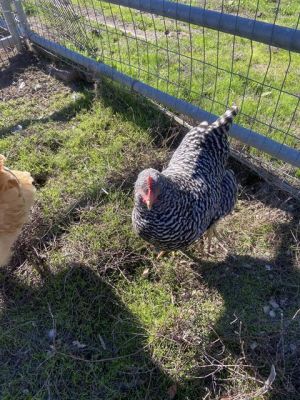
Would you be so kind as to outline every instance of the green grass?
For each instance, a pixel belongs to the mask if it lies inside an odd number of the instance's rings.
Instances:
[[[61,400],[170,399],[170,389],[176,385],[177,399],[187,400],[204,398],[217,399],[228,396],[249,396],[256,399],[285,399],[287,389],[291,400],[299,397],[297,356],[299,337],[299,317],[293,318],[299,306],[299,253],[296,205],[282,196],[281,205],[271,191],[263,196],[259,193],[265,184],[254,180],[254,186],[245,183],[235,213],[222,224],[221,230],[226,234],[229,251],[228,257],[216,246],[213,257],[194,262],[179,254],[157,260],[151,248],[134,234],[131,227],[132,187],[138,172],[146,166],[162,166],[169,157],[169,149],[162,145],[166,136],[178,128],[144,100],[137,98],[114,85],[103,82],[98,96],[87,86],[69,88],[35,68],[20,74],[28,87],[39,81],[42,85],[40,92],[20,94],[19,99],[9,99],[10,88],[6,88],[6,102],[0,103],[0,153],[7,155],[9,167],[30,170],[37,182],[37,200],[30,223],[24,231],[11,266],[0,270],[0,353],[1,357],[0,398],[6,400],[57,398]],[[274,389],[263,395],[258,394],[268,376],[273,363],[277,372]],[[273,298],[281,306],[273,319],[262,310]],[[249,179],[247,173],[240,173],[240,180]],[[22,131],[14,131],[15,125],[22,125]],[[199,256],[196,246],[192,251],[195,256]],[[234,166],[236,173],[242,166]]]

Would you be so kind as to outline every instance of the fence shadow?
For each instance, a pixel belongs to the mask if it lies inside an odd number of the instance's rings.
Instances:
[[[166,393],[168,388],[172,383],[166,374],[153,361],[147,349],[146,339],[147,335],[140,323],[122,302],[112,287],[103,281],[95,271],[80,265],[69,265],[60,272],[48,279],[41,285],[37,284],[29,286],[22,284],[11,274],[5,275],[1,272],[1,291],[4,299],[0,321],[2,328],[0,391],[1,397],[27,398],[38,396],[42,398],[64,398],[68,399],[83,398],[94,399],[123,398],[164,399],[162,392]]]
[[[69,88],[74,92],[81,93],[81,96],[76,97],[67,104],[42,118],[36,118],[32,117],[20,119],[12,124],[8,125],[0,129],[0,137],[4,137],[13,134],[17,133],[16,127],[19,125],[22,126],[22,130],[28,128],[36,123],[40,124],[54,121],[55,122],[66,122],[73,118],[79,110],[83,108],[90,109],[92,105],[92,101],[94,97],[94,93],[90,90],[92,86],[87,83],[83,84],[82,80],[66,80],[55,75],[54,75],[57,81],[62,85]],[[0,94],[1,96],[1,91],[16,84],[16,80],[19,76],[25,78],[26,87],[32,88],[38,81],[30,80],[35,77],[30,71],[33,67],[40,70],[47,76],[53,75],[52,70],[52,62],[38,59],[30,52],[29,51],[16,55],[7,67],[1,72],[0,79]],[[25,93],[24,98],[36,97],[38,102],[44,100],[39,90],[35,92]],[[29,74],[24,74],[29,69]],[[5,90],[4,93],[4,101],[5,99]],[[61,73],[62,77],[65,74]]]
[[[300,395],[299,331],[300,325],[299,317],[294,317],[299,308],[300,270],[295,252],[291,251],[299,230],[299,210],[296,204],[291,222],[273,224],[274,233],[278,242],[275,256],[267,259],[246,255],[232,253],[222,262],[207,261],[203,260],[200,265],[192,267],[201,276],[200,280],[220,294],[224,302],[224,312],[213,328],[213,339],[217,341],[219,345],[211,356],[215,358],[215,364],[218,363],[218,353],[223,344],[229,353],[249,367],[249,374],[263,382],[268,378],[273,363],[277,374],[272,390],[268,394],[268,399],[276,400],[288,398],[292,400],[298,399]],[[226,379],[226,368],[215,368],[216,374],[212,373],[204,382],[213,388],[220,378],[219,388],[223,386]],[[255,398],[260,394],[255,390],[244,398]],[[272,203],[273,194],[265,198],[266,204]],[[221,393],[232,398],[238,393]],[[284,210],[288,204],[283,204]]]
[[[9,59],[9,64],[1,71],[0,78],[0,91],[12,85],[15,79],[16,73],[21,73],[31,66],[35,62],[36,64],[36,60],[28,51],[23,53],[18,53]]]
[[[36,123],[40,124],[44,123],[55,122],[66,122],[73,118],[80,109],[85,108],[88,110],[92,107],[92,98],[91,93],[87,91],[83,91],[83,96],[82,96],[74,101],[72,101],[67,105],[43,118],[35,119],[31,119],[33,118],[19,120],[17,123],[10,125],[0,129],[0,138],[2,138],[12,134],[17,133],[15,130],[17,125],[22,126],[22,130],[34,125]]]

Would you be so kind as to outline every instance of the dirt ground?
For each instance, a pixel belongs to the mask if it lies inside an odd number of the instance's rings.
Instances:
[[[47,99],[56,93],[66,92],[68,91],[67,86],[51,76],[51,63],[41,62],[33,53],[25,52],[21,54],[14,55],[9,61],[9,66],[2,66],[0,77],[0,101],[8,101],[14,99],[24,99],[28,100],[32,97],[38,97],[41,101],[47,103]]]

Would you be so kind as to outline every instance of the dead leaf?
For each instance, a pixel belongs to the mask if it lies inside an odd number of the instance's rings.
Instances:
[[[21,81],[20,85],[19,83],[19,89],[23,89],[26,85],[24,81]]]
[[[173,400],[175,397],[177,393],[177,384],[173,384],[173,385],[169,387],[167,391],[168,395],[168,398],[171,400]]]
[[[265,382],[264,388],[265,387],[267,389],[271,387],[271,386],[275,380],[276,376],[276,371],[274,365],[272,364],[270,373],[268,378]]]
[[[261,96],[262,97],[267,97],[271,95],[273,93],[270,91],[266,91],[268,92],[263,92]]]
[[[256,349],[258,345],[257,342],[255,342],[255,341],[251,343],[250,346],[251,350],[252,350]]]
[[[73,345],[80,349],[85,348],[86,346],[85,344],[81,343],[77,340],[76,340],[72,342]]]
[[[142,272],[142,277],[145,278],[147,278],[149,275],[150,270],[151,269],[147,268]]]

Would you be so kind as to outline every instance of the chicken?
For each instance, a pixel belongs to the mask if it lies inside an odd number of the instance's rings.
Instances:
[[[11,170],[4,166],[5,158],[4,156],[0,155],[0,266],[4,266],[9,262],[11,255],[11,249],[18,237],[24,224],[28,219],[31,206],[33,205],[35,189],[31,175],[27,172]]]
[[[160,172],[152,168],[144,170],[138,175],[134,190],[134,206],[132,216],[133,228],[140,237],[152,244],[159,250],[171,251],[184,249],[202,237],[207,231],[210,241],[212,234],[216,234],[216,223],[231,212],[236,202],[237,194],[237,183],[233,172],[225,167],[229,154],[229,146],[227,134],[232,124],[233,118],[237,114],[238,108],[234,106],[212,124],[203,123],[198,127],[191,129],[186,135],[172,157],[167,168]]]

